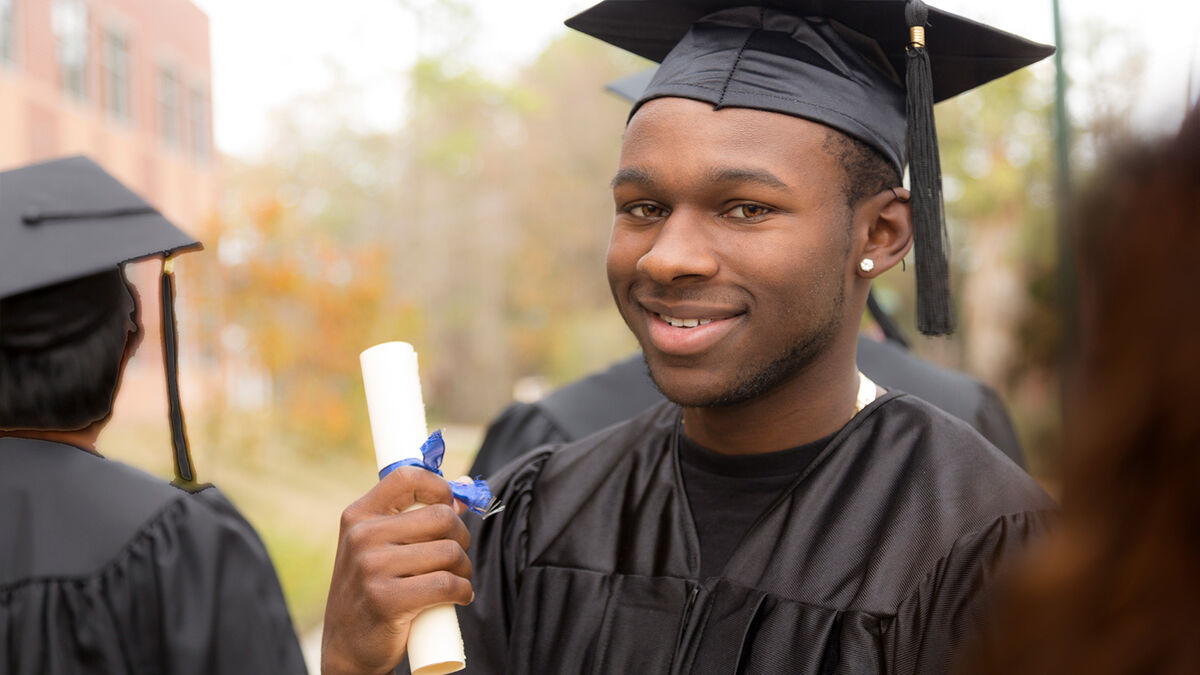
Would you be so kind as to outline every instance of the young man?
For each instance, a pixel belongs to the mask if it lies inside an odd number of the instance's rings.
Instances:
[[[397,471],[346,510],[326,619],[324,672],[384,672],[402,659],[412,615],[433,603],[459,602],[470,673],[939,673],[948,671],[956,647],[969,635],[994,568],[1040,530],[1053,504],[1029,477],[964,423],[914,397],[881,390],[855,368],[855,340],[871,279],[899,262],[912,244],[916,215],[924,330],[944,333],[949,327],[937,266],[941,238],[930,176],[930,129],[918,126],[933,102],[1042,57],[1048,50],[948,14],[932,12],[929,58],[946,76],[931,83],[921,62],[902,76],[910,25],[925,27],[924,5],[896,1],[821,3],[800,16],[764,7],[608,0],[568,24],[663,63],[630,119],[612,188],[616,212],[606,267],[615,302],[640,344],[655,384],[671,402],[581,441],[527,455],[495,478],[506,512],[467,529],[454,515],[444,482],[420,469]],[[898,184],[907,158],[913,164],[914,202]],[[906,94],[909,107],[911,157],[906,157]],[[400,514],[414,500],[437,506]],[[915,45],[908,58],[925,59],[924,47]]]
[[[173,485],[100,455],[96,440],[109,418],[123,371],[142,339],[138,299],[119,266],[124,262],[196,249],[200,245],[88,159],[77,156],[0,173],[0,672],[12,675],[105,674],[304,673],[305,668],[277,578],[257,533],[215,487],[196,483],[186,448],[176,386],[171,277],[164,271],[163,325],[178,476]]]

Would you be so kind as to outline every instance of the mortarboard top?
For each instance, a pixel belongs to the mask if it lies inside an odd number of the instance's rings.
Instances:
[[[741,107],[781,113],[816,121],[858,139],[876,149],[899,170],[910,166],[917,258],[919,316],[922,331],[932,335],[951,332],[940,171],[931,105],[1024,67],[1053,53],[1052,48],[931,7],[916,0],[605,0],[566,21],[566,25],[661,64],[633,107],[658,97],[683,97],[710,103],[716,108]],[[628,90],[638,85],[632,81],[623,83]]]
[[[103,289],[87,287],[95,276],[97,285],[106,281],[96,274],[118,270],[124,263],[161,255],[166,260],[176,253],[199,249],[203,247],[89,158],[78,156],[25,166],[0,173],[0,300],[53,286],[81,296],[60,304],[62,313],[76,312],[91,297],[113,297]],[[178,390],[177,337],[173,300],[174,284],[170,266],[165,263],[161,278],[163,339],[170,415],[178,485],[187,489],[198,489],[187,444]],[[55,307],[37,308],[48,316],[26,317],[12,321],[43,332],[53,329]],[[61,316],[61,323],[69,328],[76,316]]]
[[[873,145],[902,169],[904,121],[903,98],[879,101],[880,88],[903,97],[906,51],[910,38],[904,0],[606,0],[566,21],[567,26],[664,65],[644,90],[639,102],[665,95],[693,97],[724,107],[753,107],[805,117],[836,128]],[[928,7],[927,49],[933,76],[933,100],[942,101],[1052,55],[1054,49],[962,17]],[[855,127],[865,126],[867,134],[885,135],[885,129],[871,129],[872,117],[886,117],[888,112],[863,108],[891,107],[897,113],[901,137],[874,140]],[[858,90],[815,90],[836,80],[857,80]],[[748,95],[753,89],[769,96],[774,102],[753,101]],[[840,27],[824,29],[822,19],[830,20]],[[849,51],[857,52],[860,58],[847,61]],[[812,105],[820,102],[828,115]],[[896,126],[896,118],[883,123]]]
[[[182,231],[89,158],[79,156],[36,164],[0,173],[0,298],[113,269],[126,262],[201,248],[200,243]]]

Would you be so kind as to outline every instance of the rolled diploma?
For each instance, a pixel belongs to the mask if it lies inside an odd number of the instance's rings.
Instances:
[[[361,353],[360,360],[376,457],[379,470],[397,461],[407,458],[421,459],[420,448],[428,436],[418,370],[417,354],[410,344],[402,342],[387,342],[369,348]],[[465,669],[465,650],[453,603],[430,607],[418,614],[411,623],[407,649],[408,659],[413,675],[440,675]],[[406,511],[427,506],[416,502]]]

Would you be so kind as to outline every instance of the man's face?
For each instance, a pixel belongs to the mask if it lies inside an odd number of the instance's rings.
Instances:
[[[643,104],[628,126],[613,190],[616,213],[607,259],[608,279],[619,310],[640,343],[655,382],[669,399],[688,407],[738,404],[775,389],[822,355],[845,318],[844,291],[855,270],[849,260],[851,215],[841,190],[842,168],[823,147],[828,131],[821,125],[780,114],[746,109],[713,110],[709,104],[666,97]]]

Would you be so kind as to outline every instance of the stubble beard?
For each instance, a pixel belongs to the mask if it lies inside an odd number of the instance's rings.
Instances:
[[[797,340],[782,354],[764,364],[747,364],[747,370],[728,387],[717,395],[706,398],[689,396],[689,392],[669,393],[659,381],[643,352],[643,358],[652,381],[663,396],[677,405],[694,408],[716,408],[737,406],[769,393],[807,368],[823,353],[834,339],[837,332],[844,302],[844,282],[838,282],[832,305],[816,330]]]

